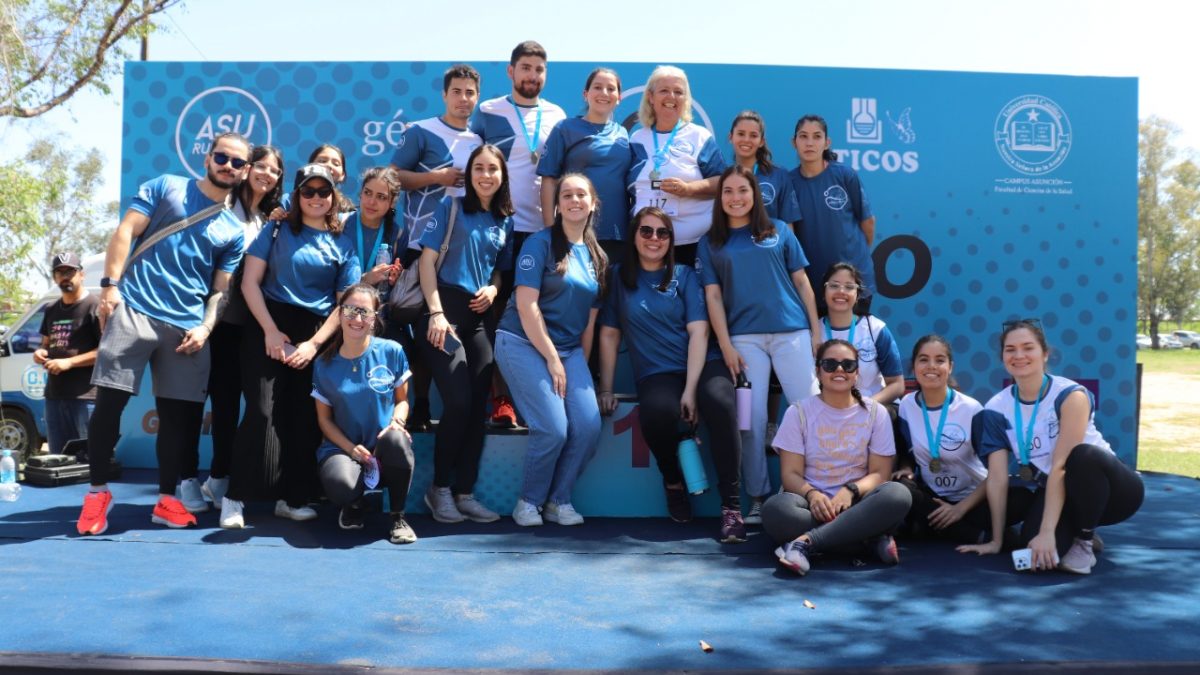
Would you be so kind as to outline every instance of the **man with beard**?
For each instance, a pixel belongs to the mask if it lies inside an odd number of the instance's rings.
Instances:
[[[512,50],[507,73],[513,85],[510,94],[484,101],[480,106],[480,112],[472,122],[472,128],[485,142],[499,147],[504,154],[509,175],[510,192],[514,211],[514,258],[528,236],[544,228],[541,206],[541,176],[537,174],[537,167],[551,129],[567,117],[561,107],[540,98],[547,76],[547,57],[545,49],[537,41],[524,41]],[[493,402],[491,424],[502,427],[514,427],[517,421],[510,398],[500,394]],[[503,313],[513,289],[513,270],[503,271],[500,292],[494,303],[496,317]],[[497,391],[506,390],[497,370]]]
[[[42,336],[41,347],[34,352],[33,359],[49,372],[45,392],[45,413],[49,450],[53,454],[60,454],[68,441],[87,437],[87,426],[94,407],[96,391],[90,382],[101,334],[98,316],[99,297],[89,294],[84,285],[84,276],[80,257],[71,251],[56,254],[52,261],[53,279],[62,291],[62,297],[46,309],[40,329]]]
[[[209,371],[208,338],[219,317],[225,293],[243,252],[243,225],[230,210],[230,191],[246,177],[250,143],[238,133],[218,134],[205,158],[206,177],[197,181],[167,174],[142,184],[107,247],[98,311],[102,334],[91,383],[98,388],[88,439],[91,488],[86,496],[76,530],[82,535],[104,533],[113,499],[107,485],[107,470],[118,438],[121,415],[130,397],[138,393],[146,365],[150,363],[159,424],[156,445],[159,473],[159,499],[152,512],[152,522],[170,527],[184,527],[197,521],[174,496],[183,458],[197,452]]]

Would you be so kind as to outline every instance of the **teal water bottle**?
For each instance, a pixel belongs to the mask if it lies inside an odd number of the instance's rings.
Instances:
[[[702,457],[699,450],[699,446],[694,429],[678,443],[678,458],[681,471],[683,475],[688,492],[693,495],[698,495],[707,491],[709,484]]]

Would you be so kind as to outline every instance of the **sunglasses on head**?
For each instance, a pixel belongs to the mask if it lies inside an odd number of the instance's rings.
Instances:
[[[818,364],[823,371],[827,373],[834,373],[840,367],[845,373],[852,373],[856,372],[858,368],[858,364],[857,360],[851,359],[840,360],[828,358],[818,360]]]
[[[232,157],[226,153],[222,152],[214,152],[212,155],[213,161],[218,165],[222,166],[229,164],[236,170],[240,170],[248,164],[248,160],[240,158]]]
[[[315,196],[322,198],[329,198],[332,194],[332,188],[328,187],[323,187],[317,188],[305,186],[300,189],[300,196],[309,200]]]
[[[349,305],[341,305],[340,308],[342,317],[349,319],[358,318],[370,322],[376,318],[377,312],[367,308]]]
[[[1036,317],[1029,317],[1002,322],[1002,331],[1008,331],[1019,326],[1030,326],[1041,329],[1042,325],[1040,319]]]
[[[647,240],[651,239],[666,240],[670,239],[671,233],[669,229],[664,227],[655,228],[647,225],[642,225],[638,227],[638,233],[641,238]]]

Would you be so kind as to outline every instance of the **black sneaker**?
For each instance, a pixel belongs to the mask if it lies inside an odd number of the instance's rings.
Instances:
[[[356,501],[342,508],[339,513],[338,522],[339,527],[344,530],[362,529],[364,525],[364,512],[365,510],[361,501]]]
[[[672,520],[679,523],[684,523],[689,522],[692,518],[692,511],[689,498],[686,489],[682,488],[669,488],[664,486],[665,490],[668,512]]]

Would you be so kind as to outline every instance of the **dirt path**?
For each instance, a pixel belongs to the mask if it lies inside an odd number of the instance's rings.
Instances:
[[[1140,439],[1142,443],[1153,444],[1164,449],[1189,452],[1200,452],[1200,376],[1174,373],[1155,373],[1145,372],[1143,376],[1140,427]]]

